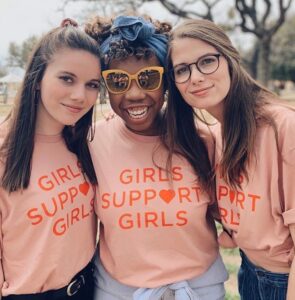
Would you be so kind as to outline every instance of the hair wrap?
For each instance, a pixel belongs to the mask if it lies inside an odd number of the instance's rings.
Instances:
[[[151,22],[147,21],[141,17],[127,16],[118,16],[114,21],[111,30],[111,35],[102,43],[100,47],[102,54],[107,54],[110,49],[111,42],[116,42],[122,40],[126,40],[130,42],[134,42],[139,41],[147,47],[153,50],[156,56],[160,60],[161,65],[165,65],[166,56],[167,52],[168,38],[165,34],[161,34],[155,33],[155,26]]]

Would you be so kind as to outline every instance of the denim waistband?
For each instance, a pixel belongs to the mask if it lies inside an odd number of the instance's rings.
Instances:
[[[270,279],[276,279],[280,278],[284,280],[284,279],[288,280],[289,274],[287,273],[277,273],[269,271],[261,267],[254,265],[248,258],[245,253],[241,250],[240,251],[240,255],[242,259],[242,264],[243,264],[248,267],[249,270],[254,273],[258,276],[261,276],[266,277]]]

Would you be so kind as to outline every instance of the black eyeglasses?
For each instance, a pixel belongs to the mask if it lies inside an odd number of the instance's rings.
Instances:
[[[222,54],[216,53],[218,54],[207,54],[203,56],[202,56],[195,62],[188,64],[180,64],[174,67],[169,73],[173,81],[177,83],[184,83],[188,81],[190,79],[192,70],[190,66],[195,65],[199,72],[203,74],[208,75],[213,73],[218,69],[219,65],[219,59],[221,55]]]

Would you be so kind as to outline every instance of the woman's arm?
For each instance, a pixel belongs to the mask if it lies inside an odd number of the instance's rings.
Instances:
[[[290,271],[288,283],[287,300],[294,300],[295,298],[295,260],[293,257],[293,260]],[[295,245],[295,224],[290,224],[292,225],[289,225],[290,230],[294,245]]]

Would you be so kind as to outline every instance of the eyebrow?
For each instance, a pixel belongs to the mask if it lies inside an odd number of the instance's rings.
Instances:
[[[174,68],[181,65],[188,65],[192,63],[196,62],[200,59],[207,56],[213,55],[220,54],[219,52],[214,52],[216,53],[210,52],[208,53],[207,53],[203,55],[202,55],[198,58],[196,60],[195,58],[193,62],[189,63],[180,63],[173,66],[173,68]]]
[[[78,77],[73,73],[68,71],[60,71],[60,73],[72,76],[76,78]],[[98,78],[93,78],[87,81],[95,81],[99,82],[100,80],[100,78],[98,74]]]

